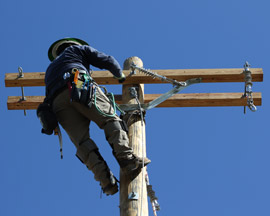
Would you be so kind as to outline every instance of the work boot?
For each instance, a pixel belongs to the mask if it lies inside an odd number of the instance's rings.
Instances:
[[[113,195],[118,192],[118,187],[117,182],[119,182],[110,170],[109,173],[109,183],[104,187],[102,187],[102,183],[100,183],[100,184],[102,188],[103,194],[104,192],[107,196],[109,195]]]
[[[147,165],[152,161],[146,157],[144,157],[144,159],[133,154],[132,154],[131,158],[127,159],[123,159],[119,160],[120,167],[121,167],[123,172],[132,179],[133,179],[138,176],[141,171],[142,168]]]
[[[83,157],[81,156],[85,156],[81,152],[77,152],[77,155],[83,162],[87,167],[87,168],[93,172],[95,180],[99,182],[102,189],[104,193],[108,195],[112,195],[118,192],[118,187],[116,178],[110,170],[107,164],[103,158],[97,148],[85,155],[87,156]]]

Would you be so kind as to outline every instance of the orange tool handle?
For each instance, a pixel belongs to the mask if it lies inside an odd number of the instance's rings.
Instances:
[[[79,70],[75,68],[73,70],[72,68],[72,73],[75,74],[74,77],[74,83],[77,85],[79,73]]]

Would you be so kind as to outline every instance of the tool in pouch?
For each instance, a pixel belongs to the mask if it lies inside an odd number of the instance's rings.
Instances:
[[[65,79],[70,78],[71,91],[70,96],[72,101],[78,102],[87,106],[90,108],[93,104],[94,105],[100,114],[107,116],[115,116],[116,114],[116,110],[117,106],[115,102],[114,97],[112,93],[108,93],[105,87],[103,86],[99,86],[99,87],[104,89],[104,93],[108,98],[113,107],[114,113],[112,114],[108,114],[103,112],[97,105],[97,100],[96,94],[97,86],[98,86],[87,72],[83,70],[78,70],[77,68],[73,68],[71,72],[71,76],[68,72],[64,74],[63,78]]]
[[[91,77],[86,71],[77,69],[78,68],[73,68],[71,72],[71,75],[69,72],[65,73],[63,78],[66,79],[70,77],[71,85],[71,91],[70,96],[72,101],[78,102],[87,106],[90,107],[92,106],[93,98],[95,91],[96,86],[94,85],[94,81]]]

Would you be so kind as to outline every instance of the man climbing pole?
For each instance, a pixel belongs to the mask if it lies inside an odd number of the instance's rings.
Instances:
[[[48,57],[52,62],[48,67],[45,74],[46,96],[44,103],[38,107],[37,114],[41,120],[43,127],[43,133],[51,134],[59,122],[67,133],[77,149],[76,155],[93,173],[96,180],[100,182],[103,192],[108,195],[112,195],[118,192],[117,180],[102,157],[96,144],[90,137],[89,132],[90,121],[94,121],[100,128],[104,130],[106,138],[112,149],[115,157],[124,173],[132,178],[138,174],[143,166],[151,163],[148,158],[140,158],[133,153],[133,149],[129,146],[129,142],[125,125],[122,120],[118,117],[113,106],[108,98],[91,77],[90,70],[90,65],[102,69],[109,70],[117,80],[121,83],[125,81],[125,77],[119,64],[114,57],[105,54],[88,45],[85,41],[75,38],[64,38],[53,43],[48,50]],[[55,114],[56,120],[50,120]],[[46,115],[50,109],[51,111],[50,115]]]

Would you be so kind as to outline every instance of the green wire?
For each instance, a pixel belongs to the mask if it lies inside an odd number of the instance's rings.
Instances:
[[[123,115],[126,114],[118,105],[119,104],[115,103],[115,99],[113,93],[108,93],[107,95],[109,99],[111,102],[112,103],[115,105],[116,109],[120,111],[122,115],[123,113]]]
[[[96,103],[96,91],[94,94],[94,104],[99,113],[101,113],[103,115],[110,117],[114,117],[116,114],[116,109],[120,111],[121,113],[121,114],[125,115],[126,114],[118,105],[115,101],[115,99],[113,93],[107,93],[106,95],[110,101],[113,106],[114,110],[114,113],[112,114],[107,114],[101,111],[98,107]]]
[[[116,104],[114,98],[113,93],[108,93],[111,94],[112,98],[112,102],[110,98],[110,100],[112,103],[114,109],[114,113],[113,114],[109,114],[105,113],[99,109],[96,103],[96,93],[95,91],[94,98],[94,104],[99,113],[100,113],[105,116],[110,117],[114,117],[116,114]]]
[[[121,114],[125,115],[126,113],[117,105],[119,104],[116,104],[116,108],[121,112]]]

